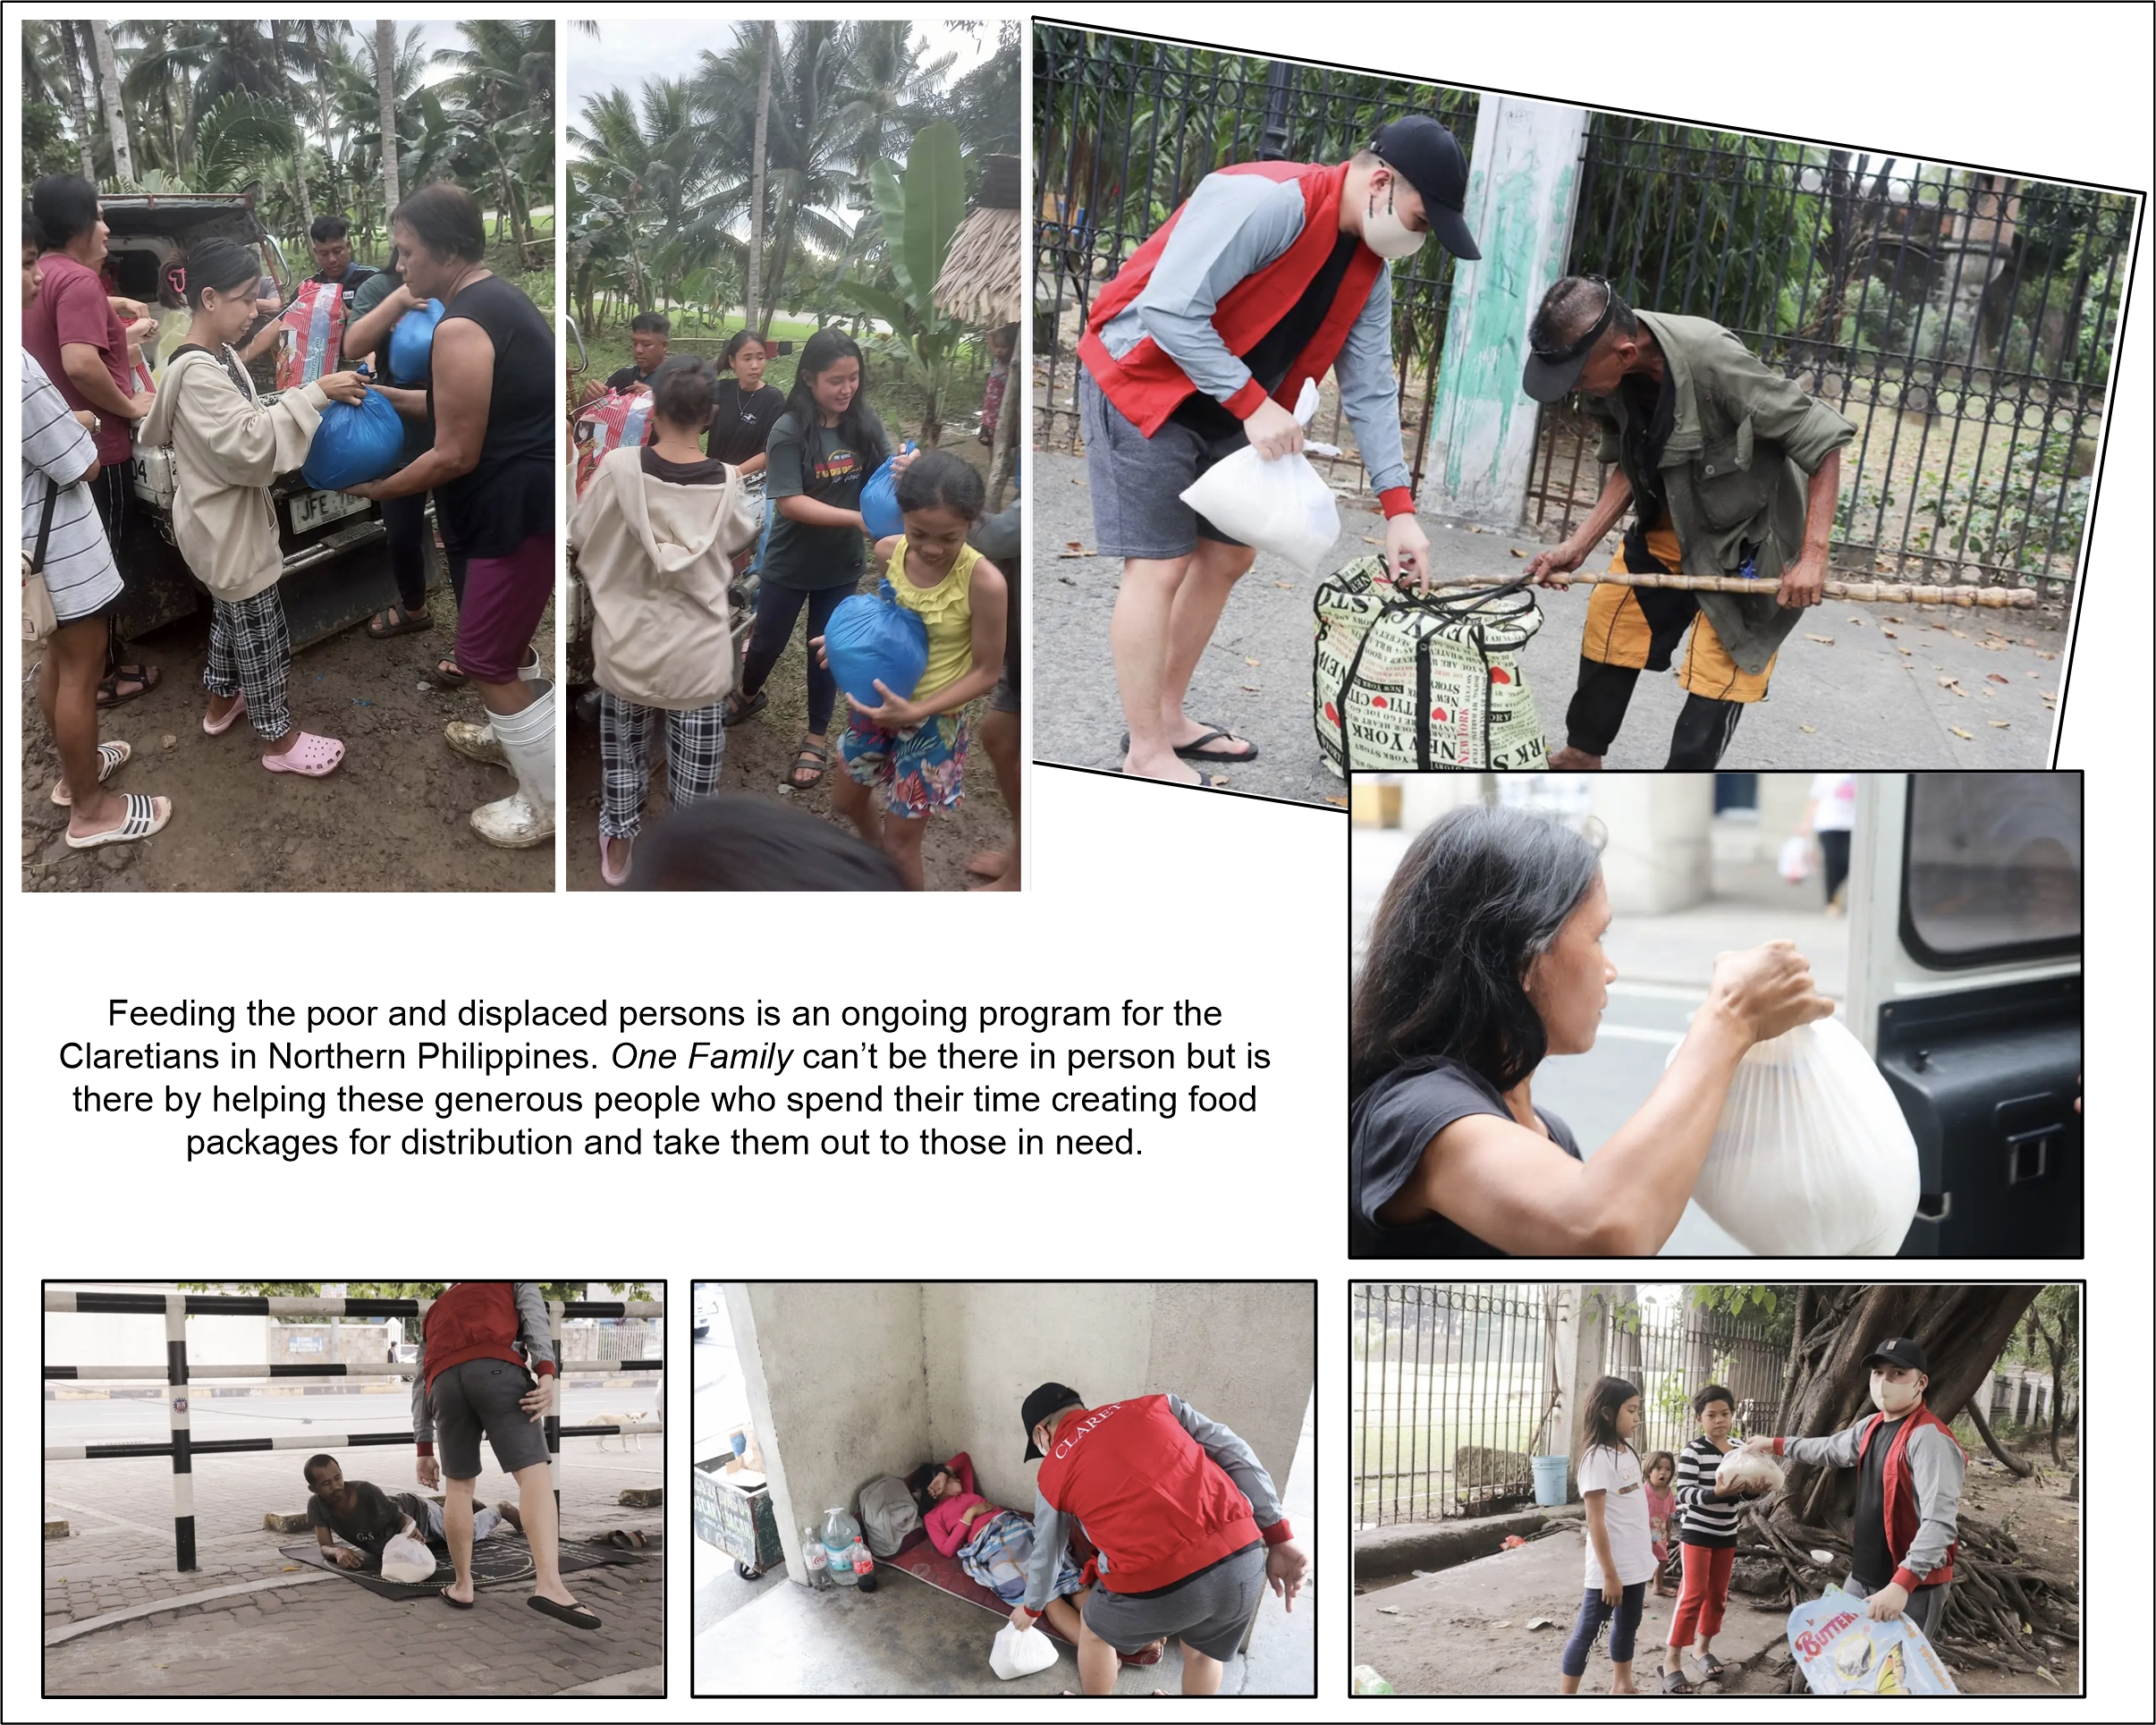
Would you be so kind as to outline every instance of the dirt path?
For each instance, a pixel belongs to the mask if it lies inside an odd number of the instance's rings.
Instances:
[[[141,843],[78,853],[64,846],[65,813],[49,801],[59,762],[30,681],[24,688],[22,867],[24,891],[342,891],[552,892],[554,848],[513,851],[493,849],[472,834],[466,817],[475,806],[507,795],[514,783],[505,772],[463,759],[443,742],[444,723],[481,715],[476,696],[420,686],[454,637],[455,603],[445,587],[435,596],[435,630],[377,643],[359,627],[294,655],[291,685],[292,711],[300,725],[346,742],[345,763],[322,781],[267,774],[244,720],[219,739],[203,735],[201,676],[207,641],[207,613],[143,638],[127,655],[164,668],[158,689],[104,715],[102,738],[127,740],[135,754],[111,781],[114,790],[171,797],[174,813],[164,833]],[[554,661],[552,607],[536,640],[545,663]]]

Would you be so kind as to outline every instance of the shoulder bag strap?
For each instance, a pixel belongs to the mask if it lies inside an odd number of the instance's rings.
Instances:
[[[39,526],[31,562],[31,573],[41,573],[45,565],[49,537],[61,490],[57,483],[47,477],[46,495],[42,505]]]

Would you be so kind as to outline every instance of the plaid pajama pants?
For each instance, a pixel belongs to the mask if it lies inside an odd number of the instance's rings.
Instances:
[[[277,588],[274,585],[249,598],[238,602],[213,599],[211,627],[203,684],[208,693],[224,698],[244,693],[249,723],[265,743],[279,740],[294,728],[287,700],[291,651],[287,625]]]
[[[640,830],[640,810],[647,786],[649,746],[655,722],[663,716],[666,728],[668,793],[676,808],[715,795],[724,753],[723,702],[689,710],[663,710],[631,703],[602,689],[599,716],[603,782],[600,830],[604,838],[633,840]]]

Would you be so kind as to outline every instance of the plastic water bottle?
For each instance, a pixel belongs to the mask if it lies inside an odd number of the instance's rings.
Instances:
[[[833,1585],[830,1571],[828,1554],[817,1531],[812,1525],[802,1529],[802,1555],[808,1576],[808,1584],[812,1590],[828,1590]]]
[[[834,1507],[827,1510],[821,1530],[821,1542],[826,1552],[830,1578],[841,1587],[854,1587],[857,1583],[850,1552],[860,1535],[858,1525],[845,1509]]]
[[[876,1585],[873,1555],[861,1539],[857,1535],[848,1555],[857,1587],[863,1593],[874,1593]]]

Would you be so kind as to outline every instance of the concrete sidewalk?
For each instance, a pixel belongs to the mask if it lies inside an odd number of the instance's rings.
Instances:
[[[1806,614],[1781,651],[1769,698],[1745,714],[1721,766],[1729,770],[2032,769],[2049,765],[2056,715],[2042,697],[2060,687],[2066,637],[2057,620],[2034,613],[1828,602]],[[1123,724],[1108,644],[1120,571],[1118,559],[1064,554],[1073,541],[1088,553],[1096,544],[1083,456],[1035,450],[1032,460],[1035,738],[1037,759],[1111,770],[1120,767]],[[1222,770],[1232,791],[1323,804],[1346,793],[1322,765],[1310,722],[1312,605],[1318,582],[1263,554],[1238,587],[1192,684],[1191,715],[1233,729],[1260,744],[1259,761]],[[1562,743],[1590,588],[1537,591],[1545,622],[1524,654],[1523,669],[1552,747]],[[1684,696],[1673,674],[1643,673],[1606,765],[1614,770],[1660,770]],[[1437,579],[1517,574],[1543,543],[1424,520]],[[1328,571],[1382,548],[1382,521],[1373,498],[1341,497],[1342,536],[1320,568]],[[1606,568],[1611,541],[1588,564]]]

